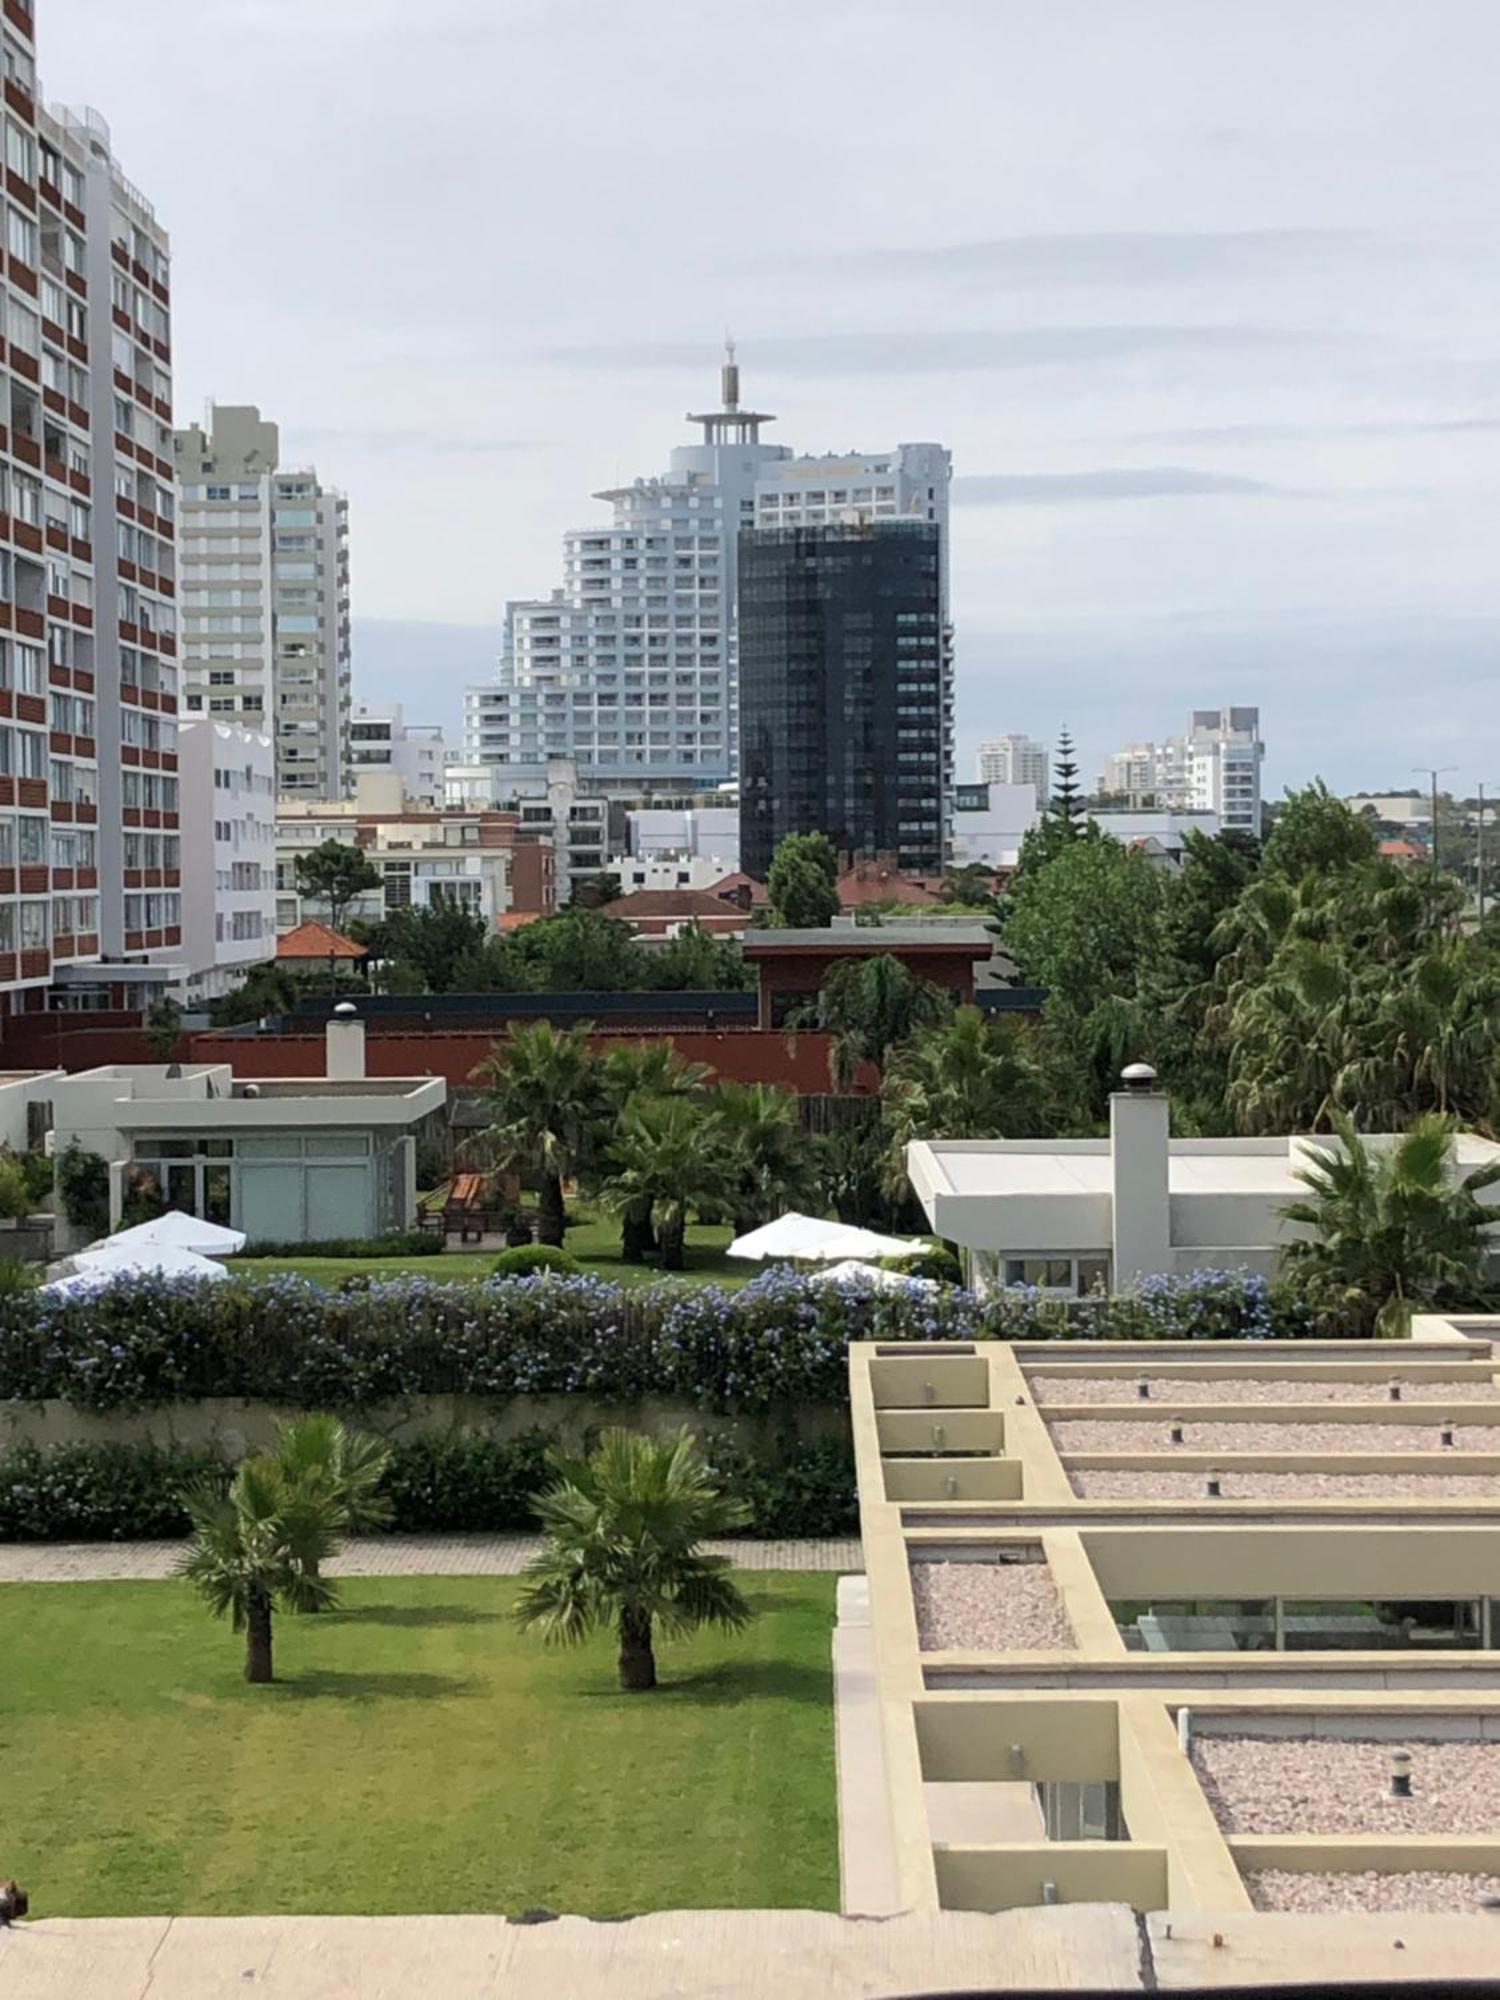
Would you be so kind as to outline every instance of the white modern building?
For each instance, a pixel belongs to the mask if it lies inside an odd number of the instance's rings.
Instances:
[[[1279,1215],[1283,1206],[1308,1195],[1298,1170],[1340,1144],[1334,1137],[1173,1139],[1169,1135],[1169,1105],[1148,1065],[1131,1065],[1112,1099],[1108,1139],[916,1142],[907,1147],[907,1172],[934,1234],[958,1245],[977,1286],[1030,1284],[1065,1297],[1128,1289],[1142,1279],[1215,1268],[1274,1272],[1281,1246],[1298,1231]],[[1461,1175],[1500,1156],[1500,1146],[1470,1133],[1457,1138],[1455,1171]],[[1479,1197],[1500,1215],[1500,1186]],[[1376,1134],[1365,1142],[1376,1147],[1393,1142]]]
[[[1261,826],[1261,769],[1265,750],[1259,734],[1259,711],[1253,707],[1236,706],[1213,710],[1194,710],[1187,732],[1160,742],[1135,742],[1104,760],[1097,782],[1098,793],[1121,800],[1128,808],[1214,813],[1224,829],[1259,834]]]
[[[364,703],[354,703],[350,725],[351,778],[356,782],[364,772],[394,771],[400,778],[405,795],[414,802],[434,808],[444,804],[447,753],[443,730],[439,726],[406,724],[401,704],[383,706]]]
[[[284,796],[320,799],[346,796],[350,781],[350,614],[347,500],[321,483],[315,469],[280,469],[278,428],[252,406],[210,406],[206,423],[175,432],[174,447],[182,507],[184,702],[186,712],[229,717],[272,734],[276,749],[278,788]]]
[[[111,1229],[131,1192],[151,1193],[171,1207],[245,1232],[253,1243],[365,1238],[416,1226],[416,1144],[423,1126],[441,1121],[448,1089],[441,1077],[372,1078],[365,1075],[364,1026],[347,1002],[328,1023],[325,1077],[237,1080],[230,1064],[114,1065],[48,1080],[57,1155],[72,1142],[109,1163]],[[58,1249],[69,1248],[67,1224],[58,1221]]]
[[[1045,807],[1050,795],[1050,752],[1047,746],[1022,734],[1009,734],[980,743],[977,759],[977,777],[980,784],[1033,785],[1038,804]]]
[[[667,472],[596,494],[614,509],[611,523],[569,530],[564,537],[564,583],[548,597],[509,603],[497,679],[465,690],[464,761],[467,766],[533,766],[558,757],[572,760],[589,783],[609,792],[665,783],[675,788],[707,787],[734,777],[738,763],[736,617],[738,536],[742,526],[774,527],[836,522],[850,515],[937,520],[942,530],[945,625],[949,457],[937,444],[904,445],[886,453],[794,458],[789,448],[761,439],[770,415],[740,407],[739,372],[731,350],[721,377],[722,408],[690,416],[702,438],[671,451]]]
[[[740,846],[738,805],[732,804],[717,807],[647,808],[628,811],[626,857],[637,864],[646,861],[692,862],[719,871],[708,880],[716,880],[739,869]],[[648,886],[670,886],[653,882]],[[701,886],[695,877],[692,886]]]
[[[179,774],[185,819],[193,832],[184,847],[182,873],[183,937],[180,949],[158,956],[181,968],[179,997],[188,1005],[198,1005],[236,990],[252,967],[274,957],[276,804],[274,746],[268,733],[225,720],[202,716],[186,718],[179,735]]]
[[[1039,819],[1036,787],[1029,781],[1011,783],[995,781],[958,785],[953,792],[951,859],[954,868],[977,864],[996,869],[1009,869],[1017,866],[1022,840]]]

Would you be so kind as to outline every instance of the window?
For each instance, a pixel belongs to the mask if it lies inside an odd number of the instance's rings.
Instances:
[[[33,267],[39,264],[38,232],[36,223],[17,209],[7,206],[7,246],[12,256]]]

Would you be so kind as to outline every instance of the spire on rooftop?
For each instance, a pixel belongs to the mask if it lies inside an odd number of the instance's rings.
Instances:
[[[775,420],[772,414],[740,410],[740,382],[735,343],[732,335],[726,332],[724,361],[721,367],[721,410],[705,413],[689,413],[688,421],[702,425],[704,430],[703,443],[712,445],[759,442],[760,426]]]

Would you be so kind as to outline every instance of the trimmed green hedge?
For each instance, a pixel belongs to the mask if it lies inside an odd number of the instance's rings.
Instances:
[[[392,1232],[371,1238],[335,1239],[285,1243],[255,1241],[247,1245],[244,1255],[248,1257],[288,1259],[335,1258],[399,1258],[442,1256],[446,1238],[434,1231],[415,1230]]]
[[[570,1275],[580,1274],[582,1267],[579,1260],[564,1248],[546,1244],[528,1243],[509,1247],[498,1254],[492,1267],[492,1275],[496,1277],[520,1277],[548,1271]]]
[[[854,1340],[1236,1339],[1322,1332],[1312,1315],[1253,1276],[1221,1272],[1150,1282],[1132,1295],[1064,1304],[1031,1291],[1009,1290],[981,1300],[957,1287],[883,1292],[803,1280],[780,1266],[737,1291],[669,1283],[630,1288],[589,1276],[541,1275],[464,1285],[414,1275],[329,1291],[291,1273],[208,1286],[190,1280],[128,1279],[78,1298],[42,1293],[0,1298],[0,1402],[59,1399],[87,1411],[138,1410],[207,1397],[243,1397],[291,1408],[352,1410],[416,1395],[583,1395],[612,1406],[662,1397],[710,1412],[762,1414],[790,1407],[839,1405],[847,1400],[847,1345]]]
[[[227,1462],[212,1453],[110,1443],[40,1448],[25,1444],[0,1455],[0,1542],[166,1539],[187,1533],[188,1522],[179,1497],[184,1485],[211,1475],[227,1476]],[[532,1497],[550,1482],[547,1435],[536,1429],[505,1441],[474,1435],[420,1437],[395,1444],[382,1489],[393,1505],[393,1532],[514,1532],[535,1530]],[[748,1501],[752,1518],[744,1533],[765,1538],[841,1535],[858,1531],[854,1470],[848,1434],[831,1434],[802,1445],[792,1441],[763,1460],[708,1432],[700,1442],[728,1491]]]

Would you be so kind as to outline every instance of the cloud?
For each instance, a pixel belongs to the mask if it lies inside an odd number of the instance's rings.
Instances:
[[[1332,438],[1384,438],[1459,435],[1500,431],[1500,417],[1476,416],[1451,419],[1398,419],[1347,424],[1244,424],[1166,429],[1132,433],[1130,442],[1147,444],[1194,445],[1206,443],[1239,444],[1270,444],[1308,442]]]
[[[1139,468],[1104,468],[1074,473],[959,476],[953,482],[953,499],[959,505],[990,506],[1068,505],[1203,496],[1265,496],[1286,491],[1256,479],[1173,466]]]
[[[1116,286],[1168,284],[1208,279],[1277,276],[1322,268],[1332,261],[1373,254],[1385,242],[1375,231],[1339,228],[1272,228],[1251,230],[1185,232],[1125,231],[1029,234],[934,246],[896,246],[796,258],[794,268],[858,275],[921,276],[1002,283],[1011,287]]]
[[[1235,323],[1217,324],[1133,324],[1006,329],[878,331],[763,337],[744,343],[756,366],[802,376],[835,376],[866,373],[913,374],[1104,364],[1140,357],[1234,354],[1320,345],[1322,336],[1302,330]],[[540,358],[574,367],[672,371],[700,369],[711,350],[708,343],[675,341],[629,341],[612,344],[549,349]]]
[[[299,442],[320,448],[329,445],[385,454],[412,453],[423,457],[476,456],[531,452],[547,448],[538,440],[442,434],[418,429],[405,430],[352,427],[286,426]]]

